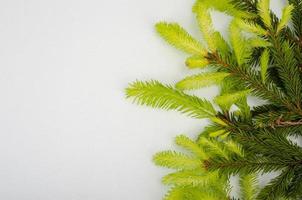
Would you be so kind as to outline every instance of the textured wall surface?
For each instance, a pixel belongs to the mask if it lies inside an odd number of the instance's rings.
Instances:
[[[196,37],[200,37],[194,17],[191,13],[192,0],[117,0],[113,1],[97,0],[16,0],[0,2],[0,171],[0,199],[7,200],[152,200],[160,199],[166,189],[160,184],[160,178],[166,171],[152,165],[151,156],[159,150],[171,148],[173,136],[182,133],[195,137],[207,121],[193,120],[173,112],[154,110],[133,105],[124,98],[123,90],[128,82],[138,79],[155,79],[171,84],[190,73],[185,67],[183,63],[186,56],[165,44],[154,32],[153,25],[159,20],[177,21]],[[225,32],[229,18],[216,12],[215,17],[215,27]],[[216,94],[217,88],[211,87],[197,93],[210,99]],[[272,6],[280,14],[281,4],[278,0]]]

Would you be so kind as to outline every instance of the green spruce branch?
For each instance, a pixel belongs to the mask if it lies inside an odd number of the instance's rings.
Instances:
[[[297,200],[302,198],[302,148],[290,140],[287,136],[302,136],[302,0],[288,0],[289,4],[283,8],[282,16],[278,18],[270,9],[270,0],[196,0],[193,9],[204,44],[192,37],[186,30],[176,23],[161,22],[156,25],[156,30],[166,42],[189,55],[184,64],[190,69],[207,69],[206,72],[201,72],[178,81],[175,86],[164,84],[157,81],[137,81],[129,85],[126,91],[127,97],[139,104],[167,110],[175,110],[194,118],[201,119],[207,118],[210,123],[199,136],[197,140],[193,140],[183,135],[177,137],[174,142],[184,150],[179,152],[170,150],[157,153],[154,157],[155,164],[175,171],[163,177],[162,182],[171,187],[164,200],[236,200],[230,193],[231,187],[229,181],[231,175],[239,175],[240,200]],[[229,27],[229,38],[225,39],[213,26],[211,15],[212,10],[223,12],[233,17]],[[211,101],[186,93],[190,90],[196,90],[214,85],[220,89],[219,94]],[[280,173],[262,188],[258,187],[256,175],[271,172]],[[248,96],[255,96],[266,101],[265,105],[250,107],[248,100]],[[291,22],[293,26],[287,26]]]

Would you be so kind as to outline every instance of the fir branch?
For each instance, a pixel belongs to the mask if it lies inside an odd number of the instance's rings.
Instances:
[[[182,90],[188,90],[199,89],[203,87],[212,85],[216,85],[223,81],[223,79],[229,75],[229,73],[219,72],[209,72],[205,73],[202,73],[200,74],[187,77],[181,81],[176,84],[176,88]]]
[[[197,143],[191,140],[191,139],[184,135],[180,135],[175,138],[175,143],[179,146],[189,151],[199,158],[203,160],[208,159],[208,156],[204,150],[196,144]]]
[[[240,195],[242,199],[247,200],[255,200],[256,197],[258,192],[259,191],[257,178],[255,174],[246,174],[248,175],[243,174],[245,175],[240,175],[239,183],[240,187]]]
[[[212,170],[219,170],[223,173],[231,174],[242,173],[270,172],[280,170],[288,167],[293,168],[302,165],[302,149],[297,145],[293,143],[286,139],[284,135],[273,133],[266,130],[258,130],[260,131],[252,134],[241,132],[233,133],[233,138],[242,145],[244,152],[249,153],[244,157],[240,157],[237,155],[232,155],[227,158],[217,156],[211,158],[207,161],[205,161],[205,168]],[[288,157],[289,154],[292,157]]]
[[[291,5],[286,6],[283,10],[283,12],[282,17],[278,25],[277,29],[277,33],[278,33],[286,26],[288,22],[291,18],[292,10],[295,8]]]
[[[219,105],[223,110],[229,110],[232,105],[247,97],[247,95],[252,91],[248,90],[243,90],[245,91],[238,91],[233,93],[227,94],[222,95],[217,97],[214,99],[215,103]]]
[[[235,19],[235,21],[238,26],[238,28],[239,28],[247,32],[253,33],[260,36],[264,36],[267,35],[268,32],[258,24],[253,21],[250,20],[250,21],[245,20],[241,19]]]
[[[296,126],[287,126],[279,127],[275,130],[277,130],[279,134],[281,134],[289,136],[302,136],[302,126],[300,125]]]
[[[192,56],[188,58],[187,59],[185,63],[187,67],[191,69],[198,68],[203,68],[209,65],[209,61],[204,57],[198,56]]]
[[[293,173],[295,174],[291,180],[290,185],[289,183],[286,192],[283,193],[285,193],[284,196],[289,199],[301,199],[302,197],[302,166],[295,168]]]
[[[230,1],[232,5],[233,5],[238,9],[247,11],[253,13],[257,13],[257,6],[258,0],[232,0]]]
[[[176,23],[172,23],[160,22],[155,25],[157,31],[163,39],[165,39],[168,43],[185,52],[196,55],[203,56],[207,53],[206,52],[203,46],[196,40],[190,35],[181,27]]]
[[[210,60],[213,65],[217,65],[220,66],[230,72],[233,77],[238,78],[238,84],[243,86],[252,90],[252,93],[256,96],[269,100],[271,102],[276,105],[283,105],[287,108],[292,109],[290,102],[285,98],[285,94],[272,82],[269,79],[264,85],[261,79],[260,75],[255,74],[253,71],[245,67],[241,67],[235,64],[234,63],[231,58],[227,57],[225,57],[226,61],[225,61],[217,54],[209,54],[207,58]]]
[[[290,169],[284,169],[282,173],[271,181],[271,182],[262,189],[257,197],[257,200],[275,200],[281,197],[284,197],[284,193],[285,195],[287,188],[288,190],[288,185],[293,177],[294,175],[294,171]]]
[[[208,47],[211,52],[215,52],[217,50],[227,53],[229,51],[229,47],[228,45],[219,32],[215,31],[213,27],[211,16],[209,12],[204,4],[200,2],[197,2],[195,6],[195,11],[198,24],[203,37],[207,43]]]
[[[272,161],[271,159],[254,157],[245,158],[232,156],[234,157],[229,160],[217,157],[204,161],[204,168],[210,171],[214,171],[219,170],[220,174],[229,174],[227,175],[243,173],[248,174],[262,172],[269,172],[276,171],[284,169],[287,165],[288,164],[299,164],[299,162],[291,163],[281,163],[277,161]]]
[[[300,73],[297,67],[298,64],[293,51],[293,47],[286,41],[282,42],[280,38],[271,35],[270,40],[272,42],[272,46],[271,51],[273,54],[275,64],[282,82],[285,88],[285,92],[287,93],[290,103],[287,103],[287,107],[291,110],[302,115],[301,104],[300,106],[302,91],[301,87],[302,83]]]
[[[302,10],[302,1],[300,0],[289,0],[288,2],[294,6],[294,8],[292,12],[292,18],[294,29],[295,34],[298,39],[298,43],[302,43],[302,14],[301,16]]]
[[[161,22],[156,25],[157,32],[170,44],[192,55],[187,59],[186,64],[189,68],[203,68],[209,66],[215,66],[215,72],[209,72],[188,77],[176,85],[177,89],[160,83],[156,81],[142,82],[138,81],[130,85],[126,91],[127,97],[132,99],[139,104],[170,110],[177,110],[197,119],[206,118],[211,119],[211,125],[201,134],[196,142],[183,135],[176,137],[176,144],[188,151],[189,155],[172,151],[160,152],[154,156],[154,162],[158,165],[177,170],[164,177],[163,182],[174,187],[167,195],[165,200],[198,200],[202,199],[211,200],[231,199],[228,193],[228,176],[233,173],[242,175],[240,182],[243,200],[254,200],[258,191],[255,186],[253,173],[263,173],[281,170],[281,174],[264,187],[257,196],[258,200],[283,198],[294,199],[302,198],[302,148],[286,137],[292,135],[302,135],[302,22],[302,4],[300,0],[289,0],[290,5],[284,8],[282,18],[279,20],[269,7],[270,0],[198,0],[192,10],[197,16],[198,24],[209,49],[207,50],[181,27],[177,24]],[[224,12],[236,17],[230,26],[230,46],[225,42],[220,33],[214,30],[208,8]],[[222,112],[216,112],[210,102],[191,95],[186,94],[180,90],[201,88],[213,84],[221,84],[221,91],[215,102],[221,107]],[[249,92],[255,96],[267,100],[268,105],[256,107],[251,111],[246,97]],[[291,18],[294,26],[293,32],[287,25]],[[235,111],[230,111],[230,107],[235,104],[239,109]]]
[[[230,152],[228,151],[227,150],[223,144],[214,139],[210,139],[205,137],[200,137],[198,140],[198,144],[203,147],[203,148],[207,150],[208,154],[211,156],[217,156],[222,157],[226,159],[230,158],[229,157]]]
[[[201,161],[197,158],[173,151],[162,151],[164,152],[160,152],[155,155],[154,154],[153,160],[156,165],[165,167],[173,169],[177,169],[188,170],[196,169],[201,167]]]
[[[246,10],[238,9],[238,6],[234,5],[230,0],[197,0],[194,6],[193,7],[193,12],[197,12],[196,11],[198,8],[198,4],[202,4],[209,8],[213,8],[221,12],[224,12],[232,16],[233,16],[241,18],[252,18],[256,16],[255,14],[251,12],[247,12]]]
[[[237,135],[233,135],[234,139],[238,142],[243,146],[244,151],[249,152],[250,155],[254,154],[254,155],[263,157],[277,161],[284,164],[284,166],[288,166],[296,163],[300,163],[302,159],[302,148],[292,142],[286,138],[286,134],[282,134],[281,130],[267,129],[259,129],[255,130],[251,133],[243,131],[235,133]],[[293,157],[288,157],[289,153]]]
[[[200,170],[193,170],[187,171],[189,170],[185,171],[180,171],[173,173],[167,175],[163,177],[162,182],[167,185],[186,186],[192,186],[194,187],[199,186],[204,187],[211,183],[219,180],[219,177],[217,172],[205,173],[204,171]]]
[[[141,105],[147,105],[156,108],[160,108],[170,110],[177,110],[181,112],[181,113],[185,113],[189,116],[196,118],[207,118],[215,116],[216,112],[210,102],[201,99],[195,96],[191,96],[184,93],[180,91],[176,90],[169,86],[166,86],[157,81],[144,82],[138,81],[131,84],[126,90],[127,98],[133,98],[134,102],[136,102]]]
[[[258,5],[259,16],[260,16],[263,22],[266,26],[266,27],[270,29],[272,27],[272,23],[271,20],[272,22],[271,15],[269,6],[270,4],[270,0],[260,0],[257,5]]]
[[[240,66],[245,63],[246,59],[250,57],[252,52],[251,46],[247,44],[247,42],[243,37],[241,33],[241,31],[238,27],[236,20],[233,20],[230,25],[229,29],[230,35],[230,41],[232,45],[235,56],[237,60],[238,65]]]

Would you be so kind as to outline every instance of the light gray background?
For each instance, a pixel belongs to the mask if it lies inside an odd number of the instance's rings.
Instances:
[[[160,199],[166,190],[160,183],[160,178],[166,171],[154,166],[151,161],[151,155],[160,150],[173,147],[172,140],[177,134],[184,133],[194,137],[200,132],[207,121],[190,119],[174,112],[159,111],[132,105],[130,101],[125,100],[123,91],[129,82],[139,79],[147,80],[152,78],[171,84],[190,73],[183,64],[186,55],[181,53],[165,44],[155,33],[153,27],[154,23],[161,20],[177,21],[191,32],[194,36],[199,37],[194,17],[191,13],[192,0],[117,0],[113,1],[97,0],[0,0],[0,7],[0,172],[0,199],[7,200],[152,200]],[[215,26],[220,30],[225,30],[229,19],[220,14],[215,14]],[[198,92],[208,98],[213,97],[218,89],[211,87]],[[274,1],[272,6],[280,13],[281,1]]]

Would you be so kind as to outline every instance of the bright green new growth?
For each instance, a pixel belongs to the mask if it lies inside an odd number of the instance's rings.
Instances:
[[[190,152],[195,155],[199,158],[203,160],[205,160],[209,158],[207,154],[200,148],[198,144],[186,136],[184,135],[180,135],[175,138],[175,143],[179,146]]]
[[[263,51],[263,52],[260,59],[261,73],[262,80],[265,84],[266,77],[267,75],[267,71],[269,66],[269,52],[270,51],[267,50]]]
[[[156,24],[156,29],[159,34],[169,43],[179,49],[190,54],[203,56],[207,53],[206,52],[202,45],[185,31],[182,27],[175,23],[170,23],[163,22]]]
[[[216,10],[221,12],[225,12],[228,14],[236,17],[251,18],[255,17],[255,15],[242,10],[238,10],[231,1],[225,0],[197,0],[194,6],[193,7],[193,13],[194,11],[195,13],[198,8],[199,4],[201,4],[207,7],[208,8],[212,8]]]
[[[181,153],[177,153],[173,151],[165,151],[155,155],[153,159],[156,164],[162,166],[170,168],[175,169],[189,170],[199,168],[201,165],[201,163],[199,159],[188,156]]]
[[[272,20],[270,14],[270,0],[260,0],[258,4],[259,15],[262,19],[263,23],[268,27],[266,28],[270,28],[272,27],[271,20]]]
[[[199,28],[201,32],[203,37],[208,45],[208,49],[212,52],[216,52],[214,51],[219,50],[223,52],[227,52],[229,49],[228,45],[223,38],[220,33],[214,30],[211,16],[207,9],[204,5],[203,3],[196,3],[194,11],[195,11],[198,24],[199,24]]]
[[[195,118],[206,118],[214,116],[216,112],[212,106],[210,102],[201,99],[195,96],[188,95],[169,86],[166,86],[156,81],[144,82],[137,81],[130,85],[130,86],[126,91],[127,97],[134,97],[134,101],[142,105],[146,105],[151,106],[155,108],[160,108],[170,110],[177,110]]]
[[[184,135],[176,136],[175,143],[188,152],[188,154],[180,153],[173,151],[165,151],[157,153],[153,158],[156,165],[173,169],[176,169],[177,171],[164,176],[162,180],[163,184],[170,185],[172,188],[170,192],[166,195],[165,199],[181,200],[185,199],[196,200],[202,199],[223,200],[228,200],[229,198],[230,185],[226,176],[222,176],[215,172],[209,172],[203,167],[204,163],[212,156],[217,155],[228,157],[234,154],[243,155],[242,151],[239,146],[231,141],[228,141],[229,145],[225,145],[221,142],[216,141],[205,137],[200,137],[199,142],[195,142]],[[246,184],[240,187],[249,187],[247,182]]]
[[[215,101],[215,103],[219,105],[223,110],[229,110],[232,105],[243,99],[245,99],[250,92],[250,90],[246,90],[242,91],[239,91],[234,93],[226,94],[216,97],[214,101]]]
[[[231,42],[237,61],[238,65],[240,65],[244,64],[251,54],[252,53],[250,44],[249,44],[245,38],[243,38],[241,31],[238,26],[236,22],[236,20],[235,20],[231,23],[230,28],[230,38]]]
[[[223,79],[229,75],[229,73],[219,72],[209,72],[207,73],[203,73],[196,75],[188,77],[181,81],[176,84],[176,88],[180,89],[181,90],[186,90],[199,89],[203,87],[213,85],[217,85],[223,81]]]
[[[181,80],[174,86],[166,85],[156,81],[137,81],[129,85],[126,91],[127,97],[139,104],[169,110],[176,110],[191,117],[199,119],[208,118],[210,123],[199,136],[196,141],[183,135],[176,137],[175,143],[183,148],[185,152],[165,151],[156,154],[153,159],[156,165],[176,170],[162,179],[163,183],[171,187],[164,200],[238,200],[230,195],[231,188],[229,181],[230,175],[239,175],[240,200],[295,200],[302,199],[302,148],[289,140],[287,136],[302,136],[302,0],[289,0],[280,19],[270,10],[270,0],[197,0],[193,7],[201,34],[205,42],[204,46],[196,39],[191,36],[179,24],[163,22],[157,24],[156,29],[160,36],[173,46],[189,54],[186,64],[189,69],[207,69]],[[210,10],[224,12],[234,17],[229,26],[229,38],[224,39],[213,27]],[[188,90],[198,89],[215,84],[220,90],[218,95],[211,101],[187,93]],[[277,176],[262,188],[258,187],[257,178],[258,173],[279,172]],[[249,95],[265,100],[266,104],[256,107],[250,107],[247,101]],[[293,25],[292,29],[288,26],[289,20]]]
[[[258,187],[258,183],[256,175],[252,174],[247,174],[249,175],[241,175],[240,178],[240,186],[242,190],[240,195],[242,199],[248,200],[252,200],[256,199],[256,197],[258,193],[259,188]]]
[[[247,32],[256,34],[260,36],[265,36],[267,34],[267,30],[264,29],[259,25],[251,21],[247,21],[245,20],[236,18],[235,21],[236,25],[242,30]]]
[[[209,65],[209,61],[205,58],[200,56],[193,56],[189,57],[186,61],[186,63],[187,67],[192,69],[197,68],[203,68]]]
[[[291,14],[294,8],[293,5],[290,5],[286,6],[283,10],[282,18],[281,19],[279,24],[278,25],[277,30],[278,34],[287,24],[291,17]]]

